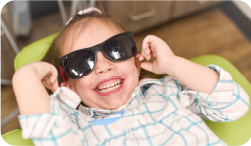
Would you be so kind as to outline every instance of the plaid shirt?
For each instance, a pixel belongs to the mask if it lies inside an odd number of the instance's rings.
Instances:
[[[79,145],[83,146],[88,145],[145,145],[222,145],[226,145],[223,141],[216,136],[207,126],[202,119],[203,118],[218,122],[230,122],[239,118],[246,114],[249,109],[249,98],[245,91],[236,83],[232,79],[231,75],[218,66],[214,65],[207,65],[211,68],[217,71],[220,75],[220,79],[210,94],[190,90],[186,87],[170,76],[160,79],[145,79],[141,80],[132,95],[130,100],[126,104],[115,110],[103,110],[85,107],[80,105],[77,111],[76,108],[81,101],[78,95],[71,90],[65,87],[60,87],[51,97],[51,113],[38,114],[34,115],[20,115],[19,120],[23,131],[22,135],[24,139],[31,138],[35,145],[43,145],[47,146],[52,145]]]

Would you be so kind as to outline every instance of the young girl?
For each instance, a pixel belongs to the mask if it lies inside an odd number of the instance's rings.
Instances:
[[[219,122],[229,122],[237,119],[246,114],[249,109],[249,97],[241,87],[233,81],[231,75],[220,67],[215,65],[202,66],[175,55],[164,41],[153,35],[147,35],[143,41],[141,54],[138,55],[132,32],[126,32],[112,19],[105,16],[96,8],[91,7],[80,12],[68,21],[66,25],[54,41],[55,49],[57,53],[62,76],[64,80],[58,88],[58,70],[52,65],[45,62],[37,62],[26,65],[19,69],[13,77],[13,86],[20,111],[19,119],[23,131],[22,135],[24,139],[31,138],[36,145],[144,145],[226,145],[206,125],[200,117]],[[160,79],[143,79],[139,81],[140,68],[158,74],[166,74],[171,75]],[[44,85],[55,93],[51,96],[45,91]],[[148,60],[152,57],[156,58],[154,62],[141,62],[145,59]]]

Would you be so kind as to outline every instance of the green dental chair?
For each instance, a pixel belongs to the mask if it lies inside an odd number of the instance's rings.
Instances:
[[[246,114],[246,115],[235,121],[231,122],[223,122],[219,123],[206,120],[204,120],[208,126],[215,134],[229,145],[242,145],[246,143],[251,137],[251,110]],[[53,38],[58,34],[56,33],[41,39],[25,47],[21,51],[16,57],[14,62],[14,66],[15,70],[19,69],[19,68],[28,63],[42,60],[42,59],[48,50]],[[229,72],[232,76],[234,81],[235,81],[246,91],[251,99],[251,85],[249,81],[227,60],[219,56],[215,55],[205,55],[194,58],[190,59],[192,61],[199,64],[205,66],[209,64],[214,64],[220,66],[225,70]],[[1,136],[7,143],[11,145],[34,145],[31,140],[24,140],[21,135],[22,129],[16,129]]]

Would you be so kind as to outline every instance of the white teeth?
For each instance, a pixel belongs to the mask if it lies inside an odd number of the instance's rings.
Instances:
[[[98,85],[98,89],[101,89],[110,88],[122,82],[116,80],[115,82],[108,84],[102,85],[102,83],[99,87]]]
[[[122,83],[120,83],[122,82],[118,80],[114,83],[109,84],[111,85],[108,84],[108,85],[99,86],[98,91],[98,92],[103,93],[111,92],[112,91],[120,87]]]

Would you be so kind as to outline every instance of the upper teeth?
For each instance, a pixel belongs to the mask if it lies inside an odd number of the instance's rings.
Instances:
[[[121,83],[121,79],[115,79],[108,81],[100,84],[98,87],[98,89],[103,89],[112,87],[120,83]]]
[[[110,92],[120,87],[122,83],[121,80],[122,79],[115,79],[108,81],[100,84],[98,87],[98,91],[99,93],[103,93]]]

